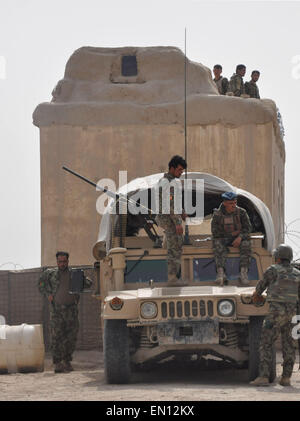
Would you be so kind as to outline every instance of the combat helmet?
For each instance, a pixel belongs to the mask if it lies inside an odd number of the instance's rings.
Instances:
[[[293,258],[293,251],[291,247],[285,244],[281,244],[277,246],[277,247],[273,252],[273,256],[274,256],[276,260],[277,258],[289,260],[291,262]]]

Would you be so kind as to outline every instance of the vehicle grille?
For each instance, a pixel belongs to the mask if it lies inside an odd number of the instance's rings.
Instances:
[[[162,318],[172,318],[176,319],[185,318],[201,318],[201,317],[205,318],[214,316],[214,310],[213,301],[201,299],[202,300],[180,300],[164,302],[161,303],[161,314]]]

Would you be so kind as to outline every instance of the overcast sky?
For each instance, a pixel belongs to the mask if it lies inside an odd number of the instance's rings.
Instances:
[[[63,76],[67,60],[75,50],[83,46],[106,47],[141,46],[175,46],[184,50],[184,28],[187,28],[187,57],[212,68],[215,63],[222,63],[224,75],[230,77],[239,62],[247,65],[246,81],[254,68],[262,71],[259,83],[261,97],[274,99],[282,114],[285,129],[286,159],[286,222],[289,226],[289,241],[300,258],[300,234],[291,231],[300,231],[300,221],[292,222],[300,217],[298,168],[300,164],[299,128],[300,112],[300,1],[242,1],[162,0],[50,0],[0,0],[0,107],[1,137],[0,174],[1,178],[0,269],[40,267],[40,184],[39,129],[32,124],[32,113],[39,103],[51,100],[51,93],[55,85]]]

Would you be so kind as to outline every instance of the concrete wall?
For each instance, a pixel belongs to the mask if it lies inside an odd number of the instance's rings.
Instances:
[[[184,155],[184,110],[186,104],[188,133],[188,170],[206,172],[220,177],[237,187],[250,191],[266,203],[274,219],[277,238],[283,229],[284,189],[284,167],[285,157],[284,144],[280,136],[275,103],[267,99],[259,100],[220,95],[212,79],[211,71],[205,66],[187,59],[177,47],[135,47],[113,48],[83,47],[75,51],[68,60],[63,79],[58,82],[52,93],[52,100],[38,105],[33,114],[33,123],[40,128],[42,233],[42,265],[55,265],[55,252],[60,249],[70,251],[71,264],[89,264],[93,262],[92,247],[97,239],[100,217],[96,212],[96,203],[99,193],[90,186],[63,171],[61,167],[65,165],[96,182],[104,177],[112,179],[118,184],[119,170],[128,170],[128,182],[134,178],[166,171],[169,160],[175,154]],[[136,75],[126,76],[122,64],[127,56],[134,56],[136,60]],[[186,96],[184,95],[185,63],[187,71],[186,86]]]
[[[50,330],[49,303],[42,296],[39,292],[37,286],[39,278],[43,268],[35,268],[19,271],[0,271],[0,315],[5,317],[6,324],[11,325],[17,325],[25,323],[30,324],[43,324],[44,343],[46,350],[49,351],[51,341]],[[101,302],[92,297],[90,293],[82,293],[79,304],[79,330],[76,347],[79,351],[81,349],[88,350],[95,349],[102,350],[102,332],[100,320],[100,308]],[[95,281],[93,268],[84,267],[84,271],[86,276]],[[276,344],[277,349],[281,349],[281,343],[279,337]]]
[[[5,317],[6,324],[10,325],[29,324],[43,324],[44,341],[46,349],[48,350],[51,342],[50,331],[50,325],[49,302],[38,292],[38,280],[42,272],[42,268],[37,268],[19,271],[0,271],[0,315]],[[100,322],[100,302],[92,297],[90,293],[82,293],[79,304],[79,323],[80,323],[76,349],[100,349],[102,346],[102,334]],[[84,268],[85,275],[92,279],[94,278],[94,270],[90,268]]]
[[[91,186],[61,169],[63,164],[95,182],[103,178],[112,178],[119,188],[119,170],[128,170],[128,182],[134,178],[165,171],[170,157],[175,154],[184,155],[184,136],[182,125],[146,125],[86,127],[64,126],[41,127],[41,187],[42,241],[42,265],[54,265],[56,250],[69,250],[71,264],[93,264],[92,247],[96,241],[101,217],[96,210],[96,202],[100,194]],[[259,197],[269,208],[274,220],[277,240],[281,241],[279,234],[283,229],[284,215],[284,144],[275,132],[273,122],[259,125],[251,124],[231,128],[220,124],[203,126],[195,125],[188,127],[188,171],[199,171],[213,174],[240,188],[247,190]]]

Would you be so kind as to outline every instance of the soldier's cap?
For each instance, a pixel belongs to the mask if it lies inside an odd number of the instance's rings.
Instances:
[[[229,191],[230,192],[226,192],[221,195],[221,196],[223,199],[224,200],[235,200],[237,198],[237,194],[235,192]]]

